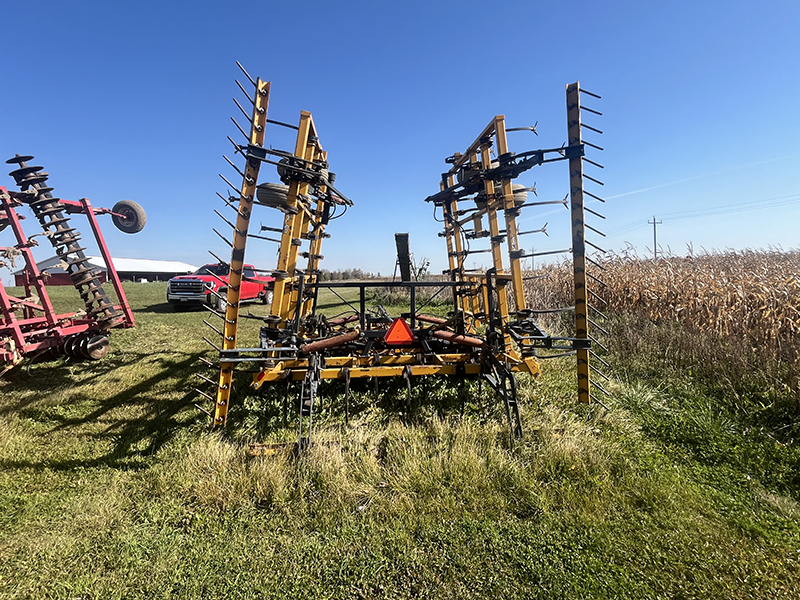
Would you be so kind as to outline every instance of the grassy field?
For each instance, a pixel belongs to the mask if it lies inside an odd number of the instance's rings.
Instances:
[[[247,442],[292,439],[296,432],[282,427],[279,408],[284,388],[250,395],[244,378],[239,383],[227,433],[209,432],[205,416],[192,406],[199,356],[210,356],[201,312],[173,312],[164,302],[165,284],[131,284],[125,287],[137,317],[137,328],[113,334],[111,353],[103,362],[38,364],[9,373],[0,385],[0,598],[542,598],[797,598],[800,587],[800,462],[797,396],[785,391],[783,403],[734,377],[718,378],[707,368],[688,368],[671,353],[687,331],[673,322],[656,323],[639,315],[613,319],[615,377],[607,407],[576,405],[571,361],[548,361],[539,381],[520,380],[526,438],[510,448],[499,402],[476,382],[422,381],[414,384],[414,415],[405,415],[405,392],[400,383],[356,388],[351,423],[345,427],[337,384],[324,384],[316,445],[298,461],[286,454],[252,459],[245,452]],[[259,321],[246,321],[242,335],[255,337]],[[73,291],[64,287],[55,300],[66,308]],[[689,338],[708,344],[701,332]]]

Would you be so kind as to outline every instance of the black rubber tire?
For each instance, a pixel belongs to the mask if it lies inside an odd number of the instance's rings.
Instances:
[[[227,302],[226,298],[227,294],[227,290],[222,289],[217,292],[222,296],[221,298],[217,296],[213,295],[211,296],[212,306],[219,312],[224,314],[227,310]]]
[[[112,215],[112,219],[116,227],[121,231],[125,233],[132,234],[139,232],[145,227],[146,221],[146,214],[144,210],[138,203],[128,200],[121,200],[114,205],[112,212],[119,213],[124,216]]]
[[[273,291],[271,290],[267,290],[262,294],[261,299],[262,304],[266,305],[270,305],[272,304],[273,296]]]

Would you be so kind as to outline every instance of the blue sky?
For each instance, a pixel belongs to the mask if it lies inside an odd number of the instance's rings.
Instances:
[[[618,251],[630,243],[643,255],[652,247],[652,217],[659,219],[659,244],[677,253],[693,248],[798,247],[797,224],[800,220],[800,124],[793,109],[800,94],[800,4],[795,1],[747,3],[713,2],[304,2],[64,2],[28,0],[0,7],[4,30],[3,93],[0,97],[0,150],[4,159],[18,153],[35,155],[61,198],[89,197],[96,206],[110,206],[123,197],[138,201],[148,211],[148,228],[133,237],[117,232],[108,221],[103,230],[116,256],[174,259],[199,264],[209,261],[208,248],[224,256],[227,248],[210,230],[220,222],[212,211],[222,206],[214,193],[225,189],[217,173],[232,174],[221,155],[231,153],[226,135],[239,136],[229,118],[239,112],[233,104],[238,59],[252,75],[273,81],[269,117],[296,123],[301,109],[312,112],[340,189],[357,203],[346,216],[330,225],[323,267],[391,272],[395,263],[393,233],[408,230],[414,255],[428,257],[437,271],[446,265],[445,247],[424,197],[436,191],[446,156],[464,149],[495,114],[505,114],[509,127],[538,124],[539,138],[529,133],[509,134],[512,151],[560,146],[566,139],[565,84],[576,81],[604,98],[587,104],[605,114],[586,121],[605,132],[587,137],[607,150],[591,157],[605,165],[605,170],[586,169],[606,186],[589,188],[607,198],[604,247]],[[524,244],[542,251],[569,246],[567,211],[544,208],[523,213],[524,229],[536,229],[546,222],[551,236],[529,235]],[[537,186],[540,200],[560,199],[569,191],[566,164],[558,163],[528,171],[519,182]],[[276,246],[253,239],[248,245],[247,260],[269,269],[276,261]],[[294,145],[284,129],[269,128],[268,143],[280,149]],[[278,225],[280,214],[265,208],[255,214],[253,224]],[[276,173],[267,166],[260,181],[277,181]],[[0,233],[0,245],[11,243],[8,231]]]

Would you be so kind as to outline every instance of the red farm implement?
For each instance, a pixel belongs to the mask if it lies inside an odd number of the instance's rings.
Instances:
[[[47,186],[48,175],[40,167],[27,165],[33,157],[18,155],[6,162],[18,167],[10,173],[21,191],[12,191],[0,186],[0,231],[10,228],[16,241],[15,245],[0,247],[0,266],[14,267],[20,258],[24,263],[21,275],[22,298],[11,296],[0,283],[0,374],[5,373],[25,359],[55,358],[62,355],[97,360],[105,357],[109,348],[110,329],[134,327],[134,319],[97,220],[96,215],[110,214],[116,226],[123,232],[136,233],[143,228],[145,221],[144,212],[138,204],[121,200],[113,209],[93,208],[86,197],[76,201],[59,199],[52,195],[53,188]],[[39,245],[35,237],[46,237],[60,260],[58,266],[64,269],[85,305],[79,311],[57,314],[47,290],[48,269],[39,270],[31,249]],[[101,255],[107,266],[107,277],[115,291],[119,304],[115,304],[103,288],[100,271],[91,265],[83,250],[80,232],[72,226],[70,215],[81,214],[87,218]],[[42,232],[27,237],[20,222],[26,218],[18,211],[27,204],[41,226]]]

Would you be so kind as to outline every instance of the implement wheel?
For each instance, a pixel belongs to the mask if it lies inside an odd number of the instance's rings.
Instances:
[[[133,234],[142,230],[146,223],[146,215],[144,210],[138,203],[128,200],[121,200],[113,206],[112,213],[118,213],[111,216],[114,224],[119,230],[125,233]]]

